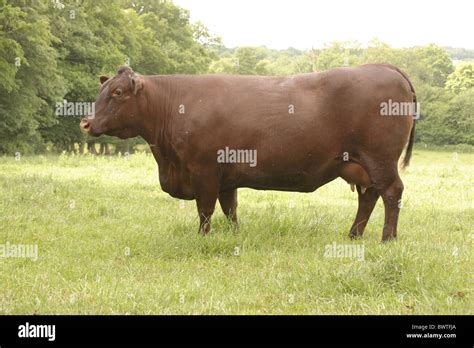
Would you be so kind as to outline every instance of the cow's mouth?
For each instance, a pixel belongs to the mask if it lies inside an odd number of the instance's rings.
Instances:
[[[93,126],[87,118],[83,118],[80,123],[80,127],[81,131],[88,135],[92,136],[97,137],[103,134],[111,136],[115,136],[121,139],[126,139],[136,135],[131,135],[132,131],[131,129],[126,127],[122,128],[116,128],[105,130],[104,131],[104,127],[99,126],[98,128],[96,124]]]
[[[80,122],[80,127],[81,131],[88,135],[96,137],[100,136],[103,133],[97,131],[97,126],[93,127],[91,123],[87,118],[83,118]]]

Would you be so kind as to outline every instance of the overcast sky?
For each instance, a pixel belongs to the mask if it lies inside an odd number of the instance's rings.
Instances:
[[[440,45],[474,49],[474,0],[452,0],[448,1],[426,0],[399,0],[393,1],[371,0],[199,0],[173,0],[176,4],[189,10],[191,14],[191,21],[201,21],[215,34],[221,36],[226,46],[231,47],[250,45],[255,46],[264,45],[270,48],[284,49],[291,46],[300,49],[321,47],[326,43],[335,40],[357,40],[365,44],[372,39],[377,38],[395,47],[407,47],[432,43]]]

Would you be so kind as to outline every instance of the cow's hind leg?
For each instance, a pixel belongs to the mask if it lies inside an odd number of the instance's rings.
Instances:
[[[401,199],[404,187],[402,182],[398,174],[389,185],[385,189],[381,190],[381,195],[384,203],[385,209],[385,219],[382,238],[382,241],[387,241],[396,238],[397,234],[397,228],[399,212],[401,207]]]
[[[367,188],[364,192],[360,185],[357,185],[358,199],[358,208],[355,220],[350,230],[349,236],[353,239],[362,236],[362,235],[370,217],[373,210],[380,195],[374,187]]]
[[[404,187],[398,173],[398,163],[396,159],[387,160],[381,159],[376,160],[365,157],[364,162],[370,176],[374,183],[374,187],[382,197],[385,209],[385,218],[382,237],[382,241],[387,241],[393,239],[397,236],[397,228],[399,212],[401,207],[401,199]]]
[[[234,223],[237,224],[237,189],[233,189],[235,190],[230,190],[222,192],[219,193],[219,202],[223,212],[228,219]]]
[[[365,168],[358,162],[351,161],[349,162],[343,163],[339,171],[339,175],[350,184],[352,189],[354,184],[356,185],[358,194],[358,208],[356,217],[348,235],[352,238],[361,237],[363,233],[371,214],[380,195],[374,187],[374,184]]]

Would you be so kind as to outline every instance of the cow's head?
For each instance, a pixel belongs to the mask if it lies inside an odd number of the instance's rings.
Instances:
[[[128,66],[120,67],[113,79],[106,76],[100,76],[101,85],[98,97],[95,102],[95,114],[82,119],[80,123],[81,130],[92,136],[98,136],[104,134],[118,137],[123,139],[133,137],[139,135],[139,124],[140,110],[139,105],[141,92],[143,94],[144,82],[144,78],[136,73]]]

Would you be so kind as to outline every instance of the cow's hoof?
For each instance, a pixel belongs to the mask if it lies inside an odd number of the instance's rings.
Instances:
[[[206,223],[202,225],[199,229],[199,234],[204,235],[208,235],[211,229],[210,226],[210,224]]]
[[[363,231],[359,231],[359,230],[356,225],[356,227],[351,228],[349,235],[349,238],[353,240],[356,239],[360,239],[362,237],[363,233]]]
[[[381,241],[383,242],[383,243],[392,241],[396,241],[396,236],[390,235],[386,236],[383,236]]]

